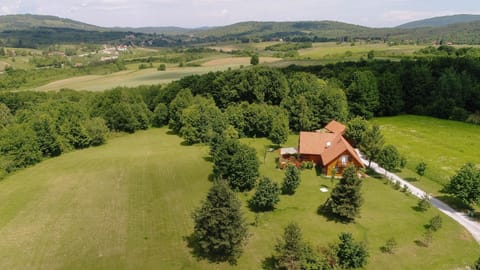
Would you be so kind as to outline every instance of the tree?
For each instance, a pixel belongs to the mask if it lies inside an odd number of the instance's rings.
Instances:
[[[388,253],[392,254],[394,253],[397,246],[397,242],[396,241],[394,238],[391,238],[386,241],[386,243],[379,249],[384,253]]]
[[[253,196],[249,201],[249,206],[252,210],[257,211],[270,211],[274,209],[276,204],[279,202],[279,198],[280,190],[277,183],[273,181],[267,177],[263,177],[258,184],[257,189]]]
[[[371,71],[357,71],[353,73],[353,79],[351,83],[347,89],[346,94],[351,114],[355,116],[361,116],[367,119],[372,118],[379,105],[379,94],[378,89],[377,82],[375,77]]]
[[[152,118],[152,125],[155,127],[161,127],[167,124],[168,122],[168,114],[169,114],[167,105],[163,103],[158,103],[160,104],[157,104],[154,110]]]
[[[363,118],[358,116],[351,119],[347,122],[347,125],[344,137],[350,142],[352,146],[357,147],[361,144],[362,137],[363,137],[367,130],[369,130],[370,126],[369,122]]]
[[[290,164],[286,166],[285,175],[282,185],[281,189],[283,194],[293,195],[295,192],[301,181],[300,174],[300,170],[295,166]]]
[[[160,64],[158,68],[156,69],[159,71],[165,71],[166,69],[166,65],[164,64]]]
[[[303,242],[301,228],[295,223],[290,223],[285,227],[284,232],[283,239],[277,243],[275,249],[277,253],[276,258],[277,264],[279,269],[301,269],[302,259],[302,252],[304,244]]]
[[[8,172],[12,172],[20,168],[24,168],[37,163],[41,161],[42,156],[42,152],[35,133],[31,128],[25,125],[13,124],[1,130],[0,131],[0,153],[2,154],[0,159],[1,165],[0,163],[1,168]]]
[[[273,118],[271,130],[269,136],[268,136],[272,143],[279,145],[284,143],[287,141],[289,133],[289,125],[288,118],[285,114],[280,114]]]
[[[214,165],[213,168],[213,174],[218,178],[225,179],[233,190],[240,191],[246,191],[252,189],[259,174],[259,163],[255,149],[241,143],[237,140],[224,138],[215,142],[211,152]]]
[[[89,119],[85,121],[85,127],[88,135],[90,139],[90,145],[95,146],[101,145],[105,143],[107,139],[107,135],[109,131],[108,128],[104,119],[99,117],[94,117],[96,118]]]
[[[322,207],[322,210],[328,215],[345,222],[353,221],[359,214],[362,201],[361,193],[360,191],[362,183],[357,174],[355,166],[349,166],[344,171],[342,177],[332,191],[330,198],[325,203]]]
[[[480,201],[480,169],[471,163],[468,163],[463,166],[460,169],[454,176],[452,176],[449,184],[447,184],[446,189],[447,193],[451,194],[460,200],[467,205],[471,205]]]
[[[421,161],[416,167],[415,169],[417,174],[421,177],[424,176],[427,166],[427,164],[425,162]]]
[[[255,54],[251,56],[250,63],[252,65],[258,65],[259,63],[259,56],[256,54]]]
[[[180,121],[182,127],[179,132],[188,144],[201,143],[207,143],[211,141],[215,135],[223,133],[227,126],[225,117],[218,107],[215,105],[213,100],[198,96],[194,98],[194,103],[190,106],[182,110]]]
[[[395,146],[391,145],[386,145],[379,153],[377,159],[379,165],[385,169],[389,171],[397,170],[397,169],[401,168],[402,158],[399,153]],[[385,170],[385,174],[387,173]]]
[[[418,202],[417,205],[417,209],[422,212],[424,212],[430,208],[431,206],[431,204],[428,195],[425,194]]]
[[[35,131],[37,140],[38,143],[43,156],[48,157],[53,157],[58,156],[62,153],[61,147],[56,130],[54,121],[49,115],[45,114],[38,114],[35,118],[31,123],[32,129]]]
[[[380,131],[380,129],[376,124],[370,128],[365,132],[363,134],[359,147],[362,153],[366,156],[369,161],[369,168],[372,160],[376,159],[378,155],[382,149],[384,144],[384,140],[383,136]]]
[[[170,103],[168,107],[169,109],[169,126],[174,132],[178,133],[181,128],[181,117],[183,109],[189,107],[193,102],[193,96],[190,89],[181,89],[177,94],[173,100]]]
[[[242,204],[236,197],[234,192],[230,190],[227,184],[222,181],[214,182],[213,186],[209,191],[205,201],[203,201],[202,206],[198,208],[193,212],[194,228],[192,239],[200,256],[208,258],[214,261],[228,261],[235,264],[237,258],[241,255],[243,246],[247,237],[247,226],[240,208]]]
[[[349,269],[362,268],[367,264],[367,260],[369,255],[367,250],[362,243],[358,243],[354,241],[352,235],[349,233],[341,233],[339,236],[340,242],[337,247],[337,252],[336,254],[338,259],[338,263],[342,269]]]
[[[438,215],[436,215],[430,220],[428,226],[427,224],[428,229],[434,231],[438,231],[442,226],[442,218]]]
[[[289,223],[284,230],[283,238],[279,240],[275,247],[276,254],[274,256],[275,265],[274,269],[282,269],[293,270],[308,269],[315,270],[330,269],[330,268],[326,261],[318,256],[313,250],[310,245],[303,240],[301,229],[296,223]]]

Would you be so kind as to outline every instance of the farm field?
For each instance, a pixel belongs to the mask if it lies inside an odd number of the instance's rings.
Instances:
[[[321,193],[318,188],[325,186],[331,189],[331,180],[317,176],[314,170],[302,171],[302,183],[294,196],[281,196],[281,201],[274,212],[259,214],[257,226],[248,226],[251,236],[237,265],[211,264],[193,257],[185,239],[192,231],[191,212],[199,205],[211,184],[207,179],[212,169],[208,160],[208,146],[183,146],[181,138],[170,134],[166,128],[144,131],[111,139],[106,145],[69,153],[46,161],[10,176],[0,182],[0,233],[0,269],[259,269],[264,259],[272,254],[273,248],[285,225],[295,220],[302,229],[306,240],[316,246],[324,246],[336,240],[339,232],[352,232],[356,239],[366,241],[370,254],[368,269],[452,269],[470,264],[478,257],[480,247],[463,228],[434,209],[421,213],[413,210],[417,200],[391,188],[380,180],[366,178],[362,189],[365,200],[361,216],[356,223],[347,225],[328,221],[316,213],[318,206],[327,199],[329,193]],[[262,173],[280,182],[284,172],[275,168],[276,152],[264,152],[271,145],[267,139],[241,139],[258,150]],[[416,245],[415,241],[421,239],[426,222],[438,213],[443,217],[443,225],[428,248]],[[382,254],[379,249],[392,236],[398,243],[396,254]],[[242,201],[248,223],[253,223],[256,215],[245,208],[245,203],[252,193],[237,194]],[[299,137],[291,136],[287,145],[294,145]]]
[[[327,59],[350,58],[359,58],[361,57],[366,58],[368,52],[373,50],[376,57],[396,57],[412,55],[415,52],[427,46],[423,45],[400,45],[390,46],[384,43],[378,43],[366,44],[358,43],[353,46],[349,43],[337,44],[333,42],[326,43],[314,43],[312,48],[299,50],[299,54],[302,58],[317,59]]]
[[[421,161],[427,162],[427,168],[425,176],[413,183],[422,188],[435,195],[439,195],[439,192],[460,167],[467,162],[471,162],[476,164],[480,164],[480,143],[479,138],[480,130],[480,126],[461,122],[437,119],[430,117],[407,115],[402,116],[388,117],[372,119],[372,122],[379,125],[385,137],[386,143],[395,145],[398,149],[407,159],[407,166],[400,175],[406,178],[413,179],[418,178],[415,172],[416,165]]]
[[[139,70],[127,70],[105,75],[92,75],[73,77],[66,79],[55,81],[39,87],[34,88],[38,91],[55,91],[66,88],[76,90],[101,91],[121,86],[132,87],[143,85],[165,84],[189,75],[199,74],[203,74],[214,71],[219,71],[238,68],[242,65],[246,66],[250,65],[250,58],[246,57],[229,57],[211,60],[204,63],[198,67],[167,67],[167,71],[159,71],[155,68],[150,68]],[[280,60],[279,58],[265,57],[260,57],[260,63],[268,63]]]

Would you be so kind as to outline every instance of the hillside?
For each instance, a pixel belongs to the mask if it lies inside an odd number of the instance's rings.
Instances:
[[[442,27],[462,23],[468,23],[476,21],[480,21],[480,15],[464,14],[459,14],[457,15],[445,16],[437,17],[421,20],[414,21],[397,26],[396,28],[407,29],[417,28],[424,27]]]
[[[252,21],[248,22],[242,22],[226,26],[212,28],[205,30],[196,31],[196,36],[207,37],[207,36],[227,39],[232,38],[260,38],[264,39],[279,38],[314,36],[325,39],[336,39],[342,36],[350,36],[354,35],[359,36],[366,36],[370,35],[371,29],[367,27],[339,22],[333,21],[308,21],[286,22],[259,22]]]
[[[89,31],[104,31],[108,30],[108,29],[97,26],[76,21],[70,19],[62,18],[54,16],[42,15],[37,15],[25,14],[23,15],[6,15],[0,16],[0,31],[24,30],[28,30],[38,28],[64,28]]]

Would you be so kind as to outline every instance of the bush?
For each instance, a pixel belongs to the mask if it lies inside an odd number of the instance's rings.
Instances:
[[[165,71],[166,69],[166,65],[164,64],[160,64],[158,68],[156,69],[159,71]]]
[[[301,169],[310,169],[310,170],[314,168],[314,162],[312,161],[302,161],[301,164]]]
[[[422,212],[426,211],[427,210],[431,207],[431,204],[429,199],[427,195],[425,195],[418,201],[417,208],[418,210]]]
[[[442,226],[442,218],[438,215],[437,215],[430,220],[428,226],[427,224],[428,229],[434,231],[438,231]]]
[[[393,238],[391,238],[386,241],[386,243],[379,249],[384,253],[388,253],[393,254],[397,246],[397,243],[395,239]]]

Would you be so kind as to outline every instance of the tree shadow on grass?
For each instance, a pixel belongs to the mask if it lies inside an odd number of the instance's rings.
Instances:
[[[417,246],[427,248],[428,246],[424,241],[420,240],[416,239],[418,240],[415,240],[414,242]]]
[[[323,204],[324,205],[320,205],[317,210],[317,214],[320,215],[324,216],[327,220],[328,221],[332,221],[336,223],[348,224],[353,222],[353,220],[344,218],[334,214]]]
[[[459,199],[449,195],[441,195],[439,196],[435,196],[435,198],[447,204],[451,207],[457,211],[466,212],[466,213],[472,211],[473,209],[472,207],[464,203],[460,200]],[[440,192],[444,192],[443,190]]]
[[[415,177],[408,177],[403,179],[407,180],[405,181],[412,182],[416,182],[419,180]]]
[[[366,174],[373,178],[378,179],[383,179],[384,177],[384,175],[376,172],[370,168],[367,167],[366,172]]]
[[[184,235],[183,239],[187,244],[187,246],[190,250],[190,254],[198,261],[202,260],[206,260],[210,263],[220,263],[227,262],[231,265],[236,265],[237,261],[234,259],[230,257],[224,256],[217,254],[208,254],[203,251],[198,243],[197,239],[196,239],[194,234],[192,233],[191,235],[185,236]]]

